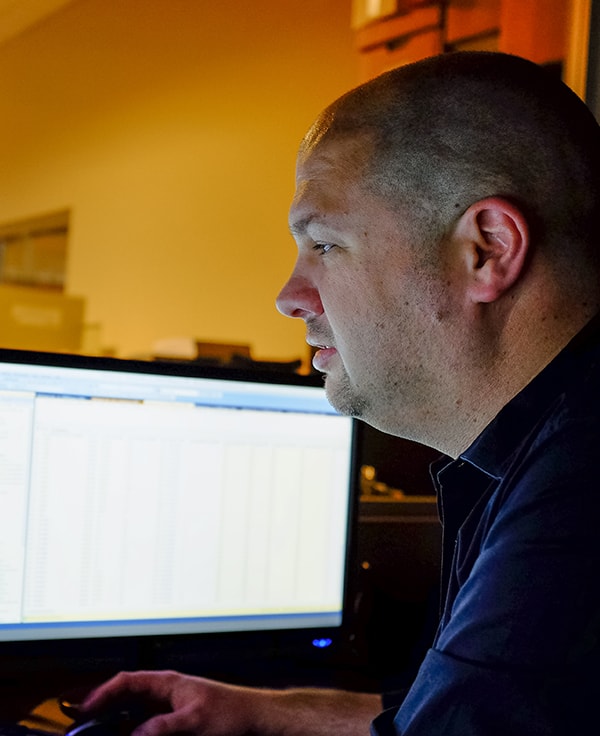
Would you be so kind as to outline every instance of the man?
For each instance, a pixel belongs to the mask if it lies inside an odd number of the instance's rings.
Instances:
[[[497,54],[452,54],[395,70],[345,95],[320,116],[301,144],[289,224],[298,246],[297,266],[277,299],[280,312],[306,321],[307,341],[317,349],[313,365],[324,374],[328,397],[334,406],[385,431],[436,447],[448,457],[435,468],[444,532],[443,588],[445,605],[436,639],[405,699],[376,718],[372,727],[376,734],[511,736],[600,733],[596,705],[600,698],[600,499],[594,464],[600,441],[600,324],[600,255],[596,234],[600,209],[600,131],[591,114],[565,86],[528,61]],[[212,734],[363,734],[382,704],[378,695],[313,690],[271,691],[236,687],[171,673],[138,673],[119,676],[89,697],[86,709],[100,709],[117,699],[143,695],[165,712],[140,726],[139,736],[161,736],[179,731]]]

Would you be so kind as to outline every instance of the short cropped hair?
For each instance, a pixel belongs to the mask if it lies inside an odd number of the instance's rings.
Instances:
[[[561,256],[575,244],[586,252],[586,260],[600,261],[595,245],[600,207],[600,128],[585,104],[550,71],[516,56],[490,52],[457,52],[427,59],[390,71],[351,91],[328,107],[304,140],[304,147],[320,145],[331,139],[363,136],[368,157],[363,184],[398,208],[409,209],[420,227],[438,241],[470,204],[489,196],[503,196],[519,206],[528,219],[534,246],[540,244]]]

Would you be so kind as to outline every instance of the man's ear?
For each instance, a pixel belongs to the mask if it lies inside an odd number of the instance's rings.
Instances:
[[[523,271],[530,245],[527,221],[520,209],[502,197],[490,197],[476,202],[470,206],[460,219],[457,227],[460,236],[467,269],[468,296],[475,302],[488,303],[496,300],[513,286]]]

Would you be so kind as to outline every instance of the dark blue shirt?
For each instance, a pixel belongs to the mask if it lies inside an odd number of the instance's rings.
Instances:
[[[510,402],[458,460],[441,462],[435,470],[440,512],[444,530],[442,584],[444,607],[438,632],[402,705],[379,716],[372,726],[373,734],[415,736],[598,736],[600,730],[600,486],[596,470],[600,453],[600,322],[595,320]]]

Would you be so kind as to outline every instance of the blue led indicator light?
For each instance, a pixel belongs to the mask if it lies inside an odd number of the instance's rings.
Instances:
[[[312,645],[317,648],[325,648],[329,647],[332,643],[332,639],[330,638],[318,638],[313,640]]]

